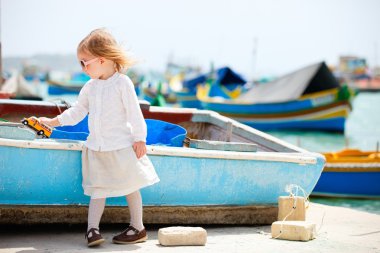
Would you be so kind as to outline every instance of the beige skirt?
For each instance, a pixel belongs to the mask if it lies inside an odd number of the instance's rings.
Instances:
[[[84,194],[90,196],[94,199],[97,198],[102,198],[124,196],[134,192],[142,188],[159,182],[159,179],[151,162],[145,154],[141,159],[137,159],[136,155],[132,147],[125,148],[120,150],[110,151],[104,152],[94,151],[84,147],[82,153],[82,172],[83,178],[82,185],[84,190]]]

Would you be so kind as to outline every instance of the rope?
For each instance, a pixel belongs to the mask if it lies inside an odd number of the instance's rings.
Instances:
[[[62,111],[59,105],[56,101],[57,101],[65,105],[68,110],[71,106],[68,102],[62,99],[58,98],[56,99],[52,99],[47,101],[53,103],[55,105],[56,105],[57,108],[60,114],[62,113]]]
[[[319,233],[319,232],[321,229],[324,223],[324,219],[326,214],[326,209],[323,207],[313,205],[315,206],[315,207],[323,209],[323,214],[321,220],[320,225],[316,232],[317,232],[318,235]]]
[[[275,239],[279,238],[282,235],[283,231],[283,222],[293,213],[297,206],[297,199],[299,190],[301,190],[304,196],[305,202],[305,208],[307,209],[309,206],[310,201],[308,196],[306,196],[306,193],[302,187],[298,185],[294,184],[291,184],[286,186],[285,191],[289,193],[289,196],[293,198],[294,199],[293,206],[290,212],[286,215],[282,221],[280,229],[280,233],[275,237],[273,238]],[[295,188],[295,193],[294,191]],[[307,202],[307,207],[306,205]]]
[[[308,209],[310,205],[310,200],[308,195],[306,198],[306,193],[303,188],[297,185],[291,185],[289,186],[296,187],[297,189],[297,194],[298,192],[298,188],[302,191],[305,198],[305,209]],[[325,208],[321,207],[318,207],[323,209],[323,214],[320,225],[317,231],[315,232],[318,234],[322,227],[324,222],[324,218],[326,214],[326,212]]]

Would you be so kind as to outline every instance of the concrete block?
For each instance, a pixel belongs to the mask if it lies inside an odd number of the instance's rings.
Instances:
[[[282,221],[289,213],[291,213],[286,219],[286,221],[305,221],[305,215],[306,211],[305,206],[305,199],[304,197],[280,196],[278,200],[279,211],[278,212],[278,221]],[[295,206],[294,211],[293,209],[294,205]],[[291,212],[293,210],[292,214]]]
[[[308,222],[304,221],[278,221],[273,223],[272,222],[271,230],[272,238],[289,240],[296,241],[308,241],[314,239],[316,235],[316,225],[313,223]]]
[[[158,234],[158,239],[160,244],[164,246],[204,246],[207,241],[207,231],[200,227],[185,227],[180,226],[176,227],[168,227],[159,229]]]

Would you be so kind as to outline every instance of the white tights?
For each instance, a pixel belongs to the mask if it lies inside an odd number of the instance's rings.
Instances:
[[[106,199],[105,198],[93,199],[91,198],[89,206],[88,217],[88,226],[87,231],[92,228],[94,228],[99,229],[99,225],[101,217],[103,213],[105,207],[105,203]]]
[[[128,203],[129,210],[130,214],[130,224],[138,230],[142,230],[144,228],[142,220],[142,200],[141,195],[139,191],[136,191],[126,196]],[[105,203],[106,199],[104,197],[99,199],[91,199],[90,201],[88,215],[88,226],[87,231],[92,228],[99,229],[99,224],[105,207]]]

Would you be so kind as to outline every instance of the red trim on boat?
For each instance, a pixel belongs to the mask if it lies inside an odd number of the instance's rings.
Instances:
[[[183,122],[191,121],[193,114],[189,112],[153,112],[145,110],[142,111],[145,119],[155,119],[164,121],[176,124]]]

